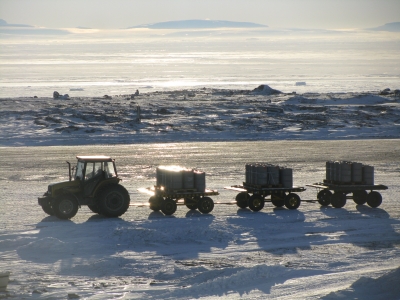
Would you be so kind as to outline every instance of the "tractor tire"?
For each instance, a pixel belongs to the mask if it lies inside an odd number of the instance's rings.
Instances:
[[[161,211],[166,215],[171,215],[175,213],[177,209],[177,205],[175,201],[172,199],[168,198],[164,200],[162,204]]]
[[[42,210],[47,214],[51,216],[55,215],[54,214],[54,209],[53,211],[51,200],[46,201],[43,205],[40,206],[42,206]]]
[[[327,206],[331,204],[332,191],[325,189],[325,190],[321,190],[317,195],[317,197],[318,201],[321,206]]]
[[[88,207],[93,213],[100,214],[100,211],[97,205],[88,205]]]
[[[122,215],[126,212],[129,207],[130,203],[130,197],[128,192],[123,186],[119,185],[109,185],[99,191],[97,199],[97,205],[99,209],[99,213],[107,217],[118,217]]]
[[[248,201],[249,207],[252,211],[260,211],[264,206],[265,202],[263,197],[259,195],[252,195],[249,199]]]
[[[198,209],[201,213],[206,214],[210,213],[213,209],[214,208],[214,204],[213,200],[209,197],[202,197],[198,202]]]
[[[289,209],[294,210],[292,209],[297,209],[300,205],[301,204],[301,200],[299,196],[297,194],[293,193],[289,193],[285,198],[284,203],[285,201],[285,206]]]
[[[153,196],[149,198],[150,209],[156,212],[160,210],[161,210],[162,206],[163,200],[162,198],[155,196]]]
[[[76,214],[78,210],[78,201],[71,195],[63,195],[58,198],[54,199],[52,203],[52,207],[54,212],[54,215],[60,219],[69,219],[73,218]]]
[[[346,195],[344,193],[338,192],[336,194],[336,192],[332,195],[331,199],[331,203],[333,207],[338,208],[342,208],[346,203]]]
[[[285,199],[282,199],[280,195],[272,194],[271,197],[271,203],[276,207],[283,207],[285,203],[284,200]]]
[[[366,203],[367,201],[368,194],[367,191],[363,190],[359,190],[361,191],[354,191],[353,194],[353,201],[358,205],[362,205]]]
[[[246,192],[239,192],[241,193],[237,194],[236,198],[235,198],[237,206],[244,209],[248,207],[248,200],[250,197],[248,193]]]
[[[375,208],[381,205],[382,201],[382,197],[380,193],[375,191],[372,191],[368,194],[367,199],[367,203],[370,207]]]

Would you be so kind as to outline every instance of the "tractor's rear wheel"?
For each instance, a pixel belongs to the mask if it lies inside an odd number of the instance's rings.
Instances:
[[[130,203],[130,197],[128,192],[123,186],[119,185],[110,185],[101,190],[98,195],[97,200],[97,205],[101,214],[107,217],[118,217],[122,215],[126,212],[129,207]]]
[[[53,200],[52,204],[53,212],[54,210],[54,215],[60,219],[69,219],[73,218],[76,214],[78,210],[78,203],[76,199],[71,195],[65,195],[60,197]]]

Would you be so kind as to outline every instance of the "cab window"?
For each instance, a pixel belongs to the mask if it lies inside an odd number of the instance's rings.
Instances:
[[[83,176],[84,163],[79,161],[77,164],[76,168],[75,173],[74,179],[77,180],[82,180]]]
[[[105,165],[105,170],[104,170],[106,174],[106,178],[116,177],[116,173],[115,171],[113,162],[106,162]]]
[[[102,176],[104,175],[104,163],[102,162],[88,162],[86,166],[86,168],[85,181],[95,177]]]
[[[87,162],[86,167],[85,177],[85,181],[88,180],[93,177],[94,165],[95,164],[91,162]]]

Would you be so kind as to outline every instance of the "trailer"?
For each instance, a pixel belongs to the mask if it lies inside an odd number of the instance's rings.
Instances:
[[[190,210],[199,210],[201,213],[206,214],[210,213],[214,207],[214,202],[210,196],[219,195],[219,192],[216,190],[212,190],[206,189],[203,191],[199,191],[195,189],[188,189],[168,190],[161,186],[154,186],[149,188],[142,188],[138,189],[139,192],[144,193],[150,195],[149,202],[150,209],[154,211],[162,211],[166,215],[170,215],[174,214],[177,208],[177,205],[184,205]]]
[[[317,195],[317,199],[321,206],[327,206],[331,204],[334,208],[339,208],[343,207],[346,203],[347,199],[352,199],[358,205],[362,205],[366,203],[371,207],[375,208],[379,206],[382,202],[382,195],[376,190],[388,190],[388,186],[383,185],[355,184],[353,183],[347,184],[334,182],[330,182],[326,180],[322,182],[306,185],[310,187],[318,189]]]
[[[289,209],[297,209],[300,205],[302,200],[296,193],[302,192],[306,190],[304,187],[300,187],[294,186],[290,188],[279,186],[266,186],[254,185],[243,183],[243,185],[237,185],[226,187],[223,189],[231,190],[239,192],[235,198],[237,206],[241,208],[245,208],[249,207],[253,211],[259,211],[264,208],[265,202],[271,202],[274,206],[279,207],[285,206]],[[303,200],[306,201],[315,202],[312,200]],[[267,196],[270,196],[270,199],[266,199]]]

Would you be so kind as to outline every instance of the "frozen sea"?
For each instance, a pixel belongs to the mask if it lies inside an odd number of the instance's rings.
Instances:
[[[138,89],[142,92],[188,89],[204,87],[211,88],[247,89],[264,83],[284,92],[315,92],[319,93],[336,92],[354,92],[377,91],[385,88],[398,89],[400,80],[400,34],[396,32],[384,32],[353,30],[342,31],[278,29],[248,30],[205,30],[185,31],[132,29],[109,31],[70,29],[71,33],[66,35],[30,36],[0,34],[0,97],[42,97],[51,96],[54,90],[73,97],[124,94],[132,94]],[[296,82],[306,82],[306,86],[296,86]]]

